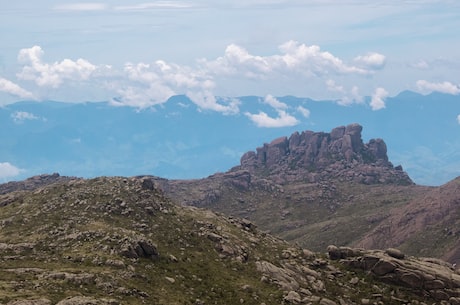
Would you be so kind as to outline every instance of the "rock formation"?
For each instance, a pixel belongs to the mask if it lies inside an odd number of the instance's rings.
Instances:
[[[460,275],[454,271],[454,266],[438,259],[426,258],[417,259],[413,257],[407,257],[400,251],[396,249],[390,248],[385,251],[377,250],[371,250],[355,249],[344,247],[328,246],[328,252],[330,259],[339,260],[341,264],[369,272],[375,277],[382,281],[416,290],[427,299],[430,298],[448,303],[445,304],[460,304]]]
[[[386,143],[381,139],[372,139],[367,143],[363,143],[361,135],[362,126],[358,124],[353,124],[334,128],[330,133],[306,131],[300,133],[296,132],[289,137],[282,137],[260,147],[255,151],[246,152],[241,158],[241,165],[234,169],[241,169],[248,170],[252,175],[267,176],[281,184],[299,180],[314,182],[333,177],[366,184],[385,183],[409,184],[413,183],[401,166],[394,167],[388,160]]]

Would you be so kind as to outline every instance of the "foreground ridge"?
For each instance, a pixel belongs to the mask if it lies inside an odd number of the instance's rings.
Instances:
[[[315,252],[286,242],[259,230],[255,224],[245,219],[230,217],[199,208],[175,205],[156,188],[154,177],[101,177],[93,179],[78,179],[60,180],[28,190],[21,189],[0,195],[0,304],[14,305],[163,304],[331,304],[460,304],[460,276],[453,266],[440,260],[409,257],[394,249],[385,252],[330,246],[327,253]]]

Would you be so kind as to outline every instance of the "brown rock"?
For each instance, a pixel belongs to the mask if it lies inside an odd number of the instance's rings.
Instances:
[[[384,252],[387,254],[392,257],[399,259],[404,259],[405,255],[400,250],[393,248],[389,248]]]
[[[389,261],[381,260],[379,260],[372,269],[372,272],[377,275],[380,276],[382,276],[388,273],[392,272],[396,269],[396,265]]]

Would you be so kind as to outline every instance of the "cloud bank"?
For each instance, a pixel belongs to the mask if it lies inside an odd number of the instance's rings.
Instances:
[[[240,103],[237,99],[217,99],[215,93],[231,83],[260,83],[261,87],[281,82],[285,84],[294,83],[298,86],[306,85],[321,88],[339,97],[335,100],[342,105],[349,105],[353,103],[362,103],[364,94],[371,95],[370,107],[373,111],[385,108],[385,100],[390,93],[379,85],[374,92],[363,92],[358,86],[345,83],[348,78],[368,80],[385,68],[387,61],[386,55],[375,52],[369,52],[352,57],[348,62],[330,52],[323,50],[318,45],[309,45],[291,40],[278,46],[278,51],[268,55],[253,54],[240,45],[231,44],[226,47],[224,54],[213,59],[200,58],[192,65],[183,65],[163,60],[149,62],[125,63],[121,69],[107,64],[95,64],[83,58],[73,59],[66,58],[51,62],[45,61],[43,49],[37,45],[19,50],[17,58],[21,66],[16,75],[22,86],[4,78],[0,78],[0,91],[21,98],[33,98],[38,95],[43,99],[53,99],[54,92],[70,90],[81,92],[90,92],[91,88],[103,91],[109,102],[115,106],[128,106],[141,109],[160,105],[176,94],[184,94],[196,105],[199,111],[213,111],[228,115],[238,114]],[[309,110],[305,108],[291,109],[271,95],[266,95],[263,102],[272,107],[277,115],[273,117],[264,112],[245,115],[260,127],[291,126],[299,123],[294,113],[304,118],[309,118]],[[451,94],[460,94],[460,87],[450,82],[433,83],[420,79],[416,84],[418,90],[425,92],[439,92]],[[127,10],[132,9],[163,7],[187,7],[181,2],[157,2],[118,8]],[[87,10],[108,9],[96,3],[66,4],[55,8],[65,10]],[[27,119],[17,117],[17,122]]]
[[[418,80],[416,83],[417,88],[422,92],[426,93],[437,92],[449,94],[456,95],[460,94],[460,86],[447,81],[439,83],[435,83],[429,82],[425,80]]]
[[[331,77],[351,75],[359,77],[370,77],[384,67],[386,59],[384,55],[377,53],[369,53],[355,57],[351,63],[347,63],[331,53],[323,50],[317,45],[308,45],[292,40],[279,45],[277,54],[263,56],[252,54],[244,48],[235,44],[228,45],[223,55],[214,59],[198,59],[193,66],[181,65],[163,60],[157,60],[151,63],[142,62],[125,64],[121,71],[107,64],[96,65],[85,59],[64,59],[53,62],[45,62],[43,49],[37,45],[19,50],[18,61],[22,66],[16,76],[19,80],[34,83],[40,91],[43,99],[52,99],[53,90],[63,87],[81,91],[88,87],[102,88],[112,95],[109,99],[113,105],[145,108],[165,103],[172,95],[185,94],[202,110],[208,110],[231,114],[239,113],[238,102],[232,101],[226,104],[219,103],[215,97],[216,89],[224,87],[228,81],[275,81],[280,79],[297,81],[302,80],[306,82],[317,79],[323,79],[329,91],[335,91],[344,96],[343,100],[348,103],[356,99],[351,91],[336,83]],[[5,79],[0,79],[0,90],[23,97],[31,98],[34,94]],[[70,10],[88,10],[105,9],[96,3],[82,3],[59,6],[55,9]],[[183,7],[180,3],[165,2],[153,4],[144,4],[148,7],[165,6]]]

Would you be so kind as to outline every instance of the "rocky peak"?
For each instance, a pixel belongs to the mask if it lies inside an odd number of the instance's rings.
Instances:
[[[293,133],[289,138],[283,137],[274,140],[270,143],[244,154],[241,159],[241,164],[239,168],[247,170],[253,174],[274,176],[286,181],[299,180],[317,181],[332,176],[340,177],[366,183],[394,183],[413,184],[410,179],[400,166],[395,168],[388,160],[386,143],[381,139],[372,139],[367,143],[363,143],[361,133],[363,127],[357,123],[334,128],[330,133],[307,131]]]
[[[51,174],[43,174],[34,176],[22,181],[13,181],[2,184],[0,184],[0,194],[4,194],[15,191],[24,190],[33,190],[43,186],[45,186],[59,181],[63,182],[71,180],[78,179],[76,177],[72,177],[62,176],[58,173]]]

